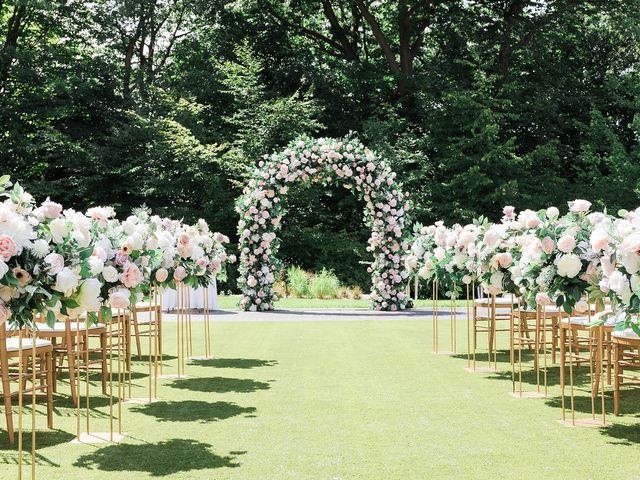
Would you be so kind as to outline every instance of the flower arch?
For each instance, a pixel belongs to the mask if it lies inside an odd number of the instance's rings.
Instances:
[[[240,219],[238,226],[240,257],[240,277],[238,282],[243,294],[239,305],[246,310],[271,310],[277,298],[273,288],[281,263],[277,258],[279,243],[276,233],[281,227],[281,221],[285,211],[282,204],[290,184],[297,181],[328,183],[332,181],[352,190],[365,204],[365,220],[372,231],[367,250],[373,254],[373,261],[368,270],[372,275],[371,307],[380,310],[403,310],[408,300],[404,293],[404,286],[408,273],[404,267],[404,257],[408,247],[403,238],[406,213],[411,205],[396,180],[396,175],[385,161],[376,158],[375,154],[351,135],[343,139],[322,138],[318,139],[304,138],[292,143],[282,152],[264,156],[255,170],[236,206]]]

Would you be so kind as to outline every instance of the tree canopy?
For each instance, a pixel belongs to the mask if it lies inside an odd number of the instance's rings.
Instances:
[[[0,166],[34,193],[74,206],[108,204],[123,212],[144,203],[156,211],[191,220],[202,217],[225,233],[234,234],[237,219],[232,209],[250,170],[263,154],[278,150],[300,135],[341,137],[352,131],[390,163],[414,201],[414,218],[421,222],[469,220],[482,213],[498,217],[503,204],[532,208],[561,204],[579,196],[611,209],[637,207],[640,188],[640,0],[450,0],[381,1],[361,0],[97,0],[0,0]],[[282,236],[281,254],[287,262],[310,268],[332,267],[344,282],[366,284],[366,230],[357,199],[345,192],[316,186],[293,190],[288,197],[290,214]]]

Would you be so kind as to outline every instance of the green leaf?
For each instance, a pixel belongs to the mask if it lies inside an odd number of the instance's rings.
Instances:
[[[55,313],[51,310],[49,310],[47,312],[46,319],[47,325],[52,328],[56,321],[56,317]]]
[[[90,312],[87,314],[87,318],[88,326],[92,326],[97,324],[98,322],[98,316],[96,312]]]
[[[63,305],[68,308],[78,308],[79,306],[78,302],[74,299],[65,299],[61,301]]]
[[[4,187],[10,180],[10,175],[4,175],[0,177],[0,187]]]
[[[111,321],[112,317],[112,311],[110,307],[108,306],[101,306],[100,314],[101,314],[103,321],[103,322],[107,322]]]

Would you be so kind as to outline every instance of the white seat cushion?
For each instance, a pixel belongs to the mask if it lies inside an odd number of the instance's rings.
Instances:
[[[576,316],[574,317],[568,318],[564,318],[562,319],[562,323],[566,324],[570,323],[574,325],[579,325],[586,326],[590,324],[593,319],[586,316]]]
[[[612,336],[618,338],[636,339],[640,340],[640,336],[639,336],[631,329],[624,329],[626,330],[612,332]]]
[[[19,351],[20,339],[16,337],[10,337],[6,339],[6,347],[8,352],[15,351]],[[31,338],[22,338],[22,349],[24,350],[33,348],[33,342]],[[52,344],[50,341],[42,339],[36,339],[36,347],[42,347],[51,346]]]
[[[52,328],[46,324],[38,324],[38,331],[43,332],[64,332],[66,327],[65,322],[55,322]],[[77,323],[75,322],[70,322],[70,330],[73,332],[77,330],[84,331],[86,327],[84,322]],[[89,330],[96,329],[104,328],[106,325],[99,323],[89,327]]]

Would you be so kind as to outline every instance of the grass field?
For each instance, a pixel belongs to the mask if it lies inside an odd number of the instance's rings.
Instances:
[[[295,298],[291,297],[280,299],[276,304],[276,309],[326,309],[349,308],[357,308],[370,309],[370,301],[364,298],[358,299],[319,299]],[[240,299],[240,295],[220,295],[218,298],[218,308],[225,310],[238,310],[238,303]],[[415,302],[416,308],[432,307],[432,300],[420,299]],[[442,308],[451,305],[451,300],[442,300],[438,303]],[[459,300],[455,302],[459,306],[465,306],[465,300]]]
[[[188,379],[161,381],[158,404],[126,406],[122,420],[129,437],[122,445],[68,445],[75,431],[75,411],[63,395],[56,402],[55,431],[39,431],[38,477],[46,480],[217,479],[555,479],[638,478],[638,445],[640,441],[640,391],[624,391],[623,415],[606,428],[568,428],[559,424],[560,408],[557,367],[550,369],[551,398],[545,399],[515,399],[510,396],[511,385],[506,353],[501,355],[498,374],[466,373],[466,353],[455,356],[431,354],[431,321],[386,320],[373,322],[229,322],[214,324],[214,360],[194,361],[187,366]],[[107,398],[99,396],[97,384],[93,387],[91,418],[93,430],[107,430]],[[0,430],[0,479],[15,479],[15,451],[8,448],[4,432]],[[147,380],[146,363],[135,361],[134,396],[145,396]],[[580,416],[588,416],[591,409],[582,384],[577,405]],[[466,346],[466,324],[459,323],[459,346]],[[166,344],[169,355],[175,340],[168,322]],[[170,357],[164,373],[174,372],[175,359]],[[446,345],[447,323],[443,323],[441,345]],[[525,388],[533,389],[531,374],[525,375]],[[199,342],[195,342],[195,355],[201,354]],[[44,415],[38,419],[44,429]]]

